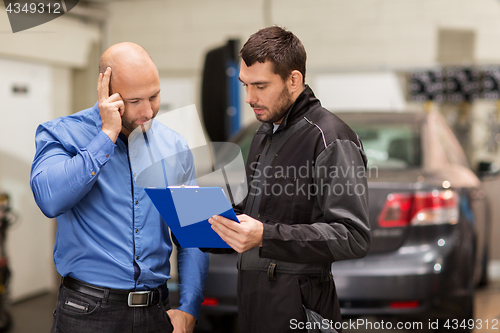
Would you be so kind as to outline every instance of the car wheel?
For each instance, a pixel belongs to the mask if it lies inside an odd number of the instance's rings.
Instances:
[[[474,260],[474,252],[469,250],[468,256],[467,265],[464,265],[465,271],[464,269],[463,283],[462,287],[455,291],[455,294],[463,293],[463,296],[454,298],[453,302],[456,307],[452,310],[453,312],[449,314],[449,319],[445,319],[439,320],[439,332],[456,332],[469,333],[473,332],[473,327],[469,327],[469,323],[474,324],[474,293],[475,289],[473,264]]]
[[[4,333],[9,332],[12,326],[12,317],[10,313],[4,309],[0,309],[0,333]]]
[[[483,287],[487,286],[489,282],[488,275],[488,268],[489,256],[489,252],[487,248],[486,248],[482,259],[481,266],[481,274],[479,282],[479,286],[482,287]]]
[[[212,332],[223,333],[239,333],[239,328],[238,319],[237,315],[218,315],[214,316],[209,316],[209,320],[213,329]]]
[[[474,323],[474,306],[473,297],[472,295],[468,297],[467,296],[466,305],[463,314],[459,319],[460,326],[456,331],[456,332],[469,333],[473,331],[473,329],[468,327],[468,323],[470,322]]]
[[[468,333],[472,333],[474,324],[474,297],[472,291],[471,294],[461,301],[464,306],[461,312],[455,316],[447,320],[445,319],[439,319],[439,323],[438,332],[443,333],[447,332],[448,333],[452,332]],[[468,327],[470,323],[472,327]]]
[[[456,332],[469,332],[467,333],[474,331],[468,325],[469,321],[474,322],[474,292],[475,288],[474,281],[474,277],[472,273],[468,278],[467,289],[468,290],[467,295],[461,302],[464,305],[461,312],[457,313],[456,317],[458,320],[459,326],[456,330]],[[469,264],[470,272],[473,272],[474,265],[472,259]]]

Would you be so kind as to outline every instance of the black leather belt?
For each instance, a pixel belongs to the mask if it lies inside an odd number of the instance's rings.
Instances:
[[[69,289],[82,293],[86,295],[98,298],[104,298],[107,292],[107,299],[110,301],[122,302],[128,304],[129,307],[143,307],[153,305],[165,300],[168,297],[169,293],[166,283],[163,284],[157,288],[151,290],[139,291],[134,291],[101,287],[89,284],[71,277],[64,277],[62,280],[62,284]]]

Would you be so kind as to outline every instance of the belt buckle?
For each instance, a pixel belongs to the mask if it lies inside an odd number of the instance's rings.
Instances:
[[[150,305],[151,304],[150,299],[150,295],[153,293],[149,290],[145,290],[147,291],[139,291],[129,292],[128,296],[128,300],[127,302],[129,307],[145,307]]]

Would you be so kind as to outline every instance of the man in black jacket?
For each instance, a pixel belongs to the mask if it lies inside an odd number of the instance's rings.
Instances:
[[[263,123],[253,138],[246,169],[248,178],[249,192],[244,202],[238,207],[243,214],[238,216],[240,224],[216,215],[210,220],[213,229],[235,250],[240,253],[238,264],[238,306],[241,332],[295,332],[306,331],[307,323],[305,308],[317,312],[339,331],[341,320],[340,309],[331,272],[331,262],[366,256],[370,243],[366,175],[366,158],[359,138],[343,121],[322,107],[309,86],[304,83],[305,73],[306,53],[301,41],[292,33],[276,26],[260,30],[251,36],[240,52],[242,59],[239,78],[247,91],[246,101],[253,109],[257,119]]]

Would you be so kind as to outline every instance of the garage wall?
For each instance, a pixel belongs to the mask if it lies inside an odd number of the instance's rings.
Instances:
[[[100,31],[98,26],[86,23],[63,16],[54,20],[28,30],[12,34],[10,25],[6,11],[0,10],[0,44],[0,56],[4,58],[10,58],[16,60],[23,60],[52,65],[57,67],[78,68],[83,68],[87,66],[88,58],[92,41],[100,40]]]
[[[144,0],[140,1],[112,1],[110,5],[108,40],[110,44],[126,40],[138,42],[149,50],[160,69],[174,73],[194,73],[202,68],[202,52],[211,46],[219,44],[229,37],[239,37],[244,41],[252,33],[265,26],[278,24],[289,28],[301,38],[308,52],[308,67],[312,70],[321,70],[342,67],[353,67],[359,71],[365,66],[376,68],[399,66],[427,66],[436,64],[437,52],[437,33],[439,28],[472,29],[476,31],[476,60],[480,62],[500,62],[500,3],[496,0],[361,0],[354,1],[336,0],[316,0],[312,2],[296,0],[272,0],[248,1],[220,0],[204,1]]]
[[[10,196],[13,209],[19,216],[19,220],[8,230],[7,239],[7,251],[10,261],[10,267],[13,273],[11,295],[15,299],[52,287],[51,254],[50,250],[52,241],[52,222],[45,219],[36,206],[29,187],[29,176],[31,163],[35,151],[33,141],[35,131],[38,124],[50,119],[53,110],[52,85],[53,72],[49,66],[32,64],[9,60],[0,60],[0,70],[2,74],[0,82],[1,117],[4,125],[0,133],[0,153],[1,157],[0,168],[0,190],[7,192]],[[15,93],[12,89],[16,86],[27,91]]]
[[[55,236],[55,220],[47,219],[36,206],[29,185],[31,163],[35,152],[34,137],[37,126],[41,123],[60,116],[72,113],[73,91],[73,71],[77,68],[86,68],[92,44],[100,41],[100,31],[98,27],[63,17],[27,31],[14,34],[10,33],[10,26],[5,11],[0,11],[0,58],[0,116],[3,125],[0,131],[0,191],[6,192],[10,195],[12,209],[19,215],[19,219],[7,232],[6,248],[12,273],[10,293],[12,301],[18,301],[57,287],[58,283],[53,260],[52,253]]]
[[[500,64],[500,0],[358,0],[354,1],[330,0],[303,1],[297,0],[258,0],[254,1],[214,0],[209,1],[197,0],[182,1],[166,0],[143,0],[139,1],[111,1],[109,7],[109,20],[105,38],[107,46],[121,41],[132,41],[142,45],[150,52],[158,67],[162,77],[181,77],[195,80],[198,92],[204,54],[208,49],[221,45],[229,38],[238,38],[243,42],[258,29],[274,24],[284,26],[297,34],[304,44],[308,53],[308,65],[307,82],[314,88],[314,75],[319,74],[345,72],[362,73],[400,71],[417,68],[428,68],[438,65],[438,37],[440,29],[472,30],[474,34],[473,45],[474,63]],[[254,118],[250,108],[244,105],[243,123],[251,122]],[[197,95],[197,105],[201,104]]]
[[[33,199],[29,184],[31,164],[35,152],[34,137],[37,126],[41,123],[70,112],[72,70],[22,61],[0,59],[0,116],[4,125],[0,133],[0,191],[9,193],[12,209],[20,218],[7,231],[6,248],[12,273],[10,294],[14,301],[51,289],[56,285],[52,251],[54,242],[55,220],[48,219],[41,213]],[[23,90],[22,92],[14,92],[15,88]]]

